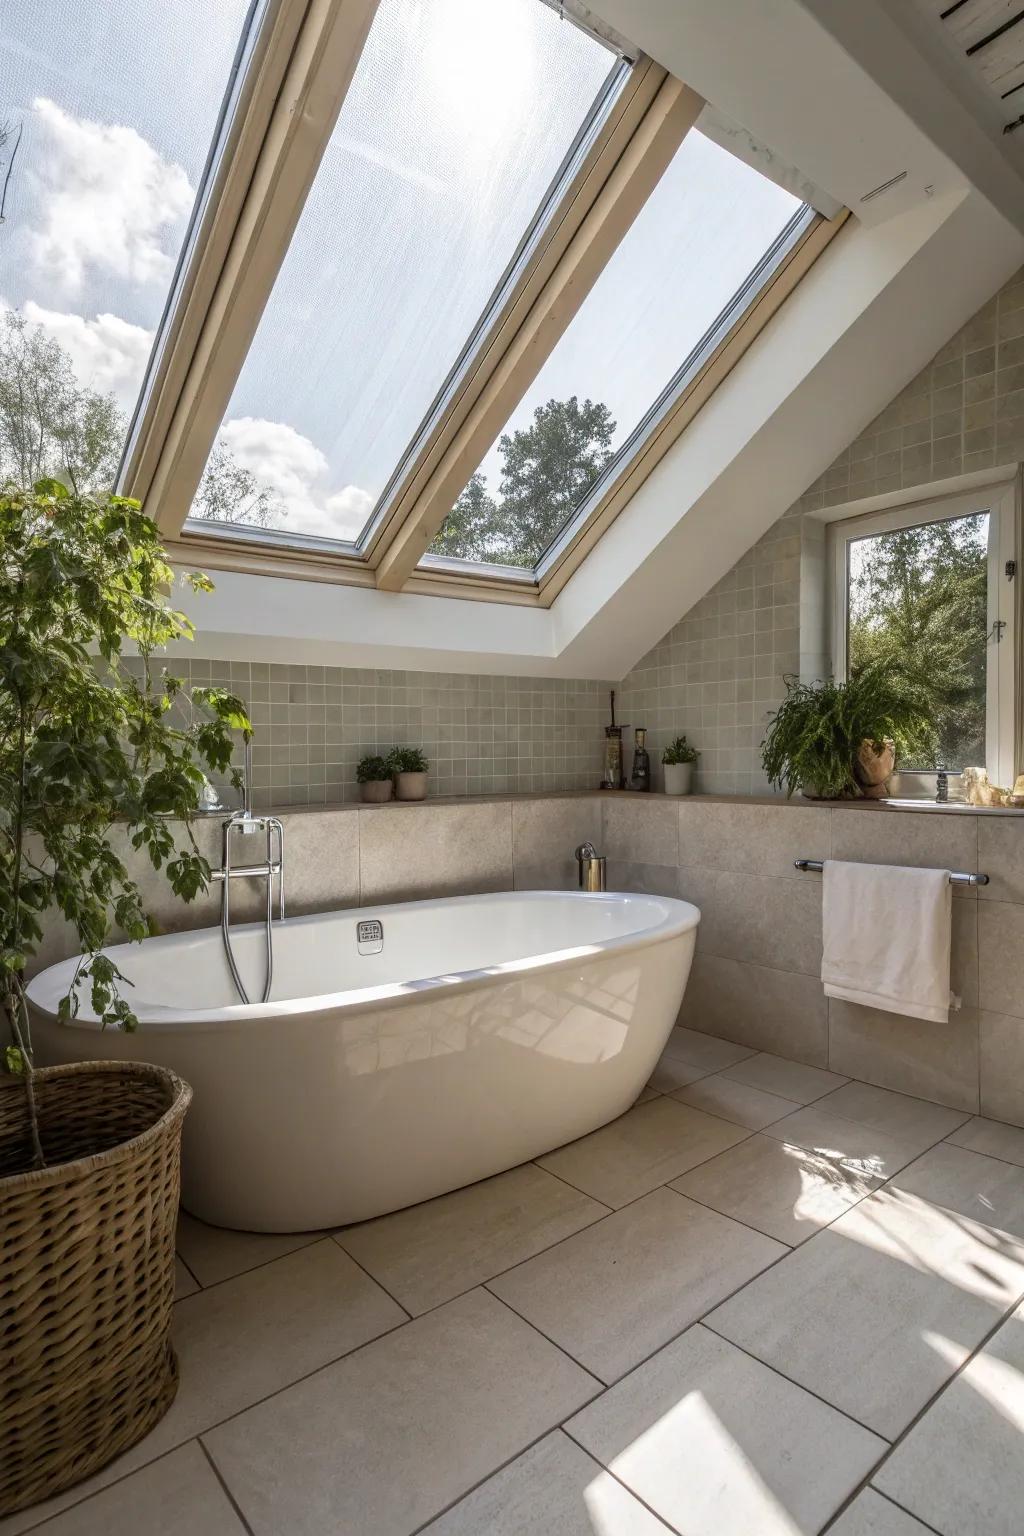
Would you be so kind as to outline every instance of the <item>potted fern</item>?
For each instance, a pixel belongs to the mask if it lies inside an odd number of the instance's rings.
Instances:
[[[699,756],[698,752],[683,735],[676,738],[662,752],[662,761],[664,772],[664,789],[666,794],[675,796],[690,794],[692,786],[693,770]]]
[[[389,762],[394,779],[397,799],[403,801],[423,801],[427,796],[428,762],[423,752],[419,748],[399,747],[392,750]]]
[[[0,1398],[0,1515],[22,1508],[89,1475],[143,1436],[168,1408],[177,1387],[176,1362],[169,1342],[181,1124],[192,1091],[170,1071],[127,1061],[40,1067],[33,1058],[25,980],[48,927],[63,919],[82,952],[74,989],[62,1005],[65,1018],[74,1012],[78,988],[86,987],[102,1024],[131,1030],[136,1024],[118,972],[103,950],[114,925],[132,940],[149,932],[141,895],[109,833],[115,823],[186,902],[204,889],[211,873],[187,829],[205,782],[203,769],[229,774],[234,730],[250,731],[241,702],[218,689],[193,689],[185,723],[174,723],[180,684],[150,663],[156,649],[191,636],[191,623],[165,597],[174,580],[154,526],[133,500],[75,494],[52,480],[28,490],[0,490],[0,1020],[9,1037],[0,1057],[0,1293],[9,1303]],[[122,666],[126,647],[143,657],[141,678]]]
[[[894,768],[897,748],[926,748],[934,733],[922,691],[887,662],[872,662],[859,669],[847,682],[823,681],[807,684],[792,676],[785,678],[787,696],[773,716],[762,746],[762,762],[769,782],[791,796],[796,789],[810,799],[878,798],[885,793],[886,782]]]

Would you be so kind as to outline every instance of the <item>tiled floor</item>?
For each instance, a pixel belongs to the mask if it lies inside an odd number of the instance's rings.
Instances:
[[[679,1029],[639,1103],[617,1122],[531,1164],[419,1207],[336,1233],[273,1237],[223,1232],[182,1217],[176,1333],[183,1375],[178,1400],[155,1432],[87,1485],[0,1524],[0,1536],[363,1536],[737,1536],[1021,1536],[1024,1517],[1024,1132]]]

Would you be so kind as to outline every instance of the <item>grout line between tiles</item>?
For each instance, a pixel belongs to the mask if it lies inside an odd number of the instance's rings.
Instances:
[[[687,1536],[677,1525],[670,1522],[667,1517],[646,1501],[638,1491],[631,1487],[611,1468],[606,1466],[585,1446],[576,1437],[567,1427],[567,1421],[559,1426],[560,1431],[606,1475],[610,1477],[624,1489],[627,1495],[642,1506],[674,1536]]]
[[[148,1459],[133,1466],[117,1477],[111,1479],[101,1487],[83,1495],[52,1515],[47,1516],[36,1525],[25,1528],[25,1536],[56,1519],[69,1509],[77,1507],[165,1458],[193,1440],[198,1440],[203,1450],[207,1450],[202,1437],[279,1395],[368,1347],[379,1340],[409,1325],[408,1315],[405,1320],[381,1331],[373,1337],[287,1382],[211,1424],[206,1425],[203,1429]]]
[[[872,1491],[896,1509],[905,1514],[910,1518],[920,1524],[922,1528],[933,1536],[945,1536],[919,1515],[915,1514],[890,1496],[872,1486]],[[834,1519],[830,1524],[834,1524]]]
[[[200,1454],[204,1456],[223,1491],[235,1512],[245,1532],[250,1536],[254,1536],[252,1529],[235,1497],[227,1483],[208,1448],[201,1439],[197,1437]]]
[[[139,1467],[134,1467],[96,1489],[90,1492],[82,1492],[80,1497],[72,1499],[60,1509],[49,1515],[42,1516],[37,1523],[23,1528],[22,1536],[29,1536],[33,1532],[43,1531],[72,1509],[78,1508],[126,1480],[141,1470],[155,1465],[191,1442],[185,1440],[153,1457],[150,1461],[144,1463]],[[75,1492],[76,1488],[82,1488],[85,1484],[79,1484],[49,1497],[58,1499]],[[16,1516],[31,1512],[32,1506],[28,1506],[26,1510],[14,1511]]]
[[[175,1256],[185,1269],[200,1291],[204,1288],[202,1283],[197,1276],[177,1247],[175,1247]]]
[[[196,1280],[199,1290],[195,1295],[216,1290],[221,1286],[279,1262],[316,1245],[330,1236],[329,1230],[311,1236],[309,1241],[296,1248],[263,1260],[206,1284],[202,1283],[190,1268],[189,1272]],[[215,1232],[229,1232],[233,1229],[220,1228],[212,1228]],[[175,1305],[183,1301],[192,1299],[192,1296],[179,1298]],[[177,1253],[178,1257],[189,1267],[181,1254]]]
[[[834,1523],[857,1495],[865,1488],[873,1485],[873,1480],[880,1470],[900,1447],[926,1415],[1007,1322],[1024,1298],[1024,1288],[1016,1294],[1016,1298],[997,1318],[993,1325],[955,1370],[941,1384],[927,1400],[899,1434],[891,1441],[888,1448],[871,1470],[823,1529],[822,1536]],[[911,1509],[904,1510],[915,1519],[921,1519]],[[890,1502],[902,1509],[896,1500],[890,1497]]]
[[[838,1406],[802,1382],[788,1375],[775,1364],[771,1364],[722,1332],[707,1320],[713,1310],[725,1304],[761,1276],[757,1275],[708,1311],[698,1322],[717,1338],[735,1348],[752,1360],[849,1421],[853,1423],[888,1446],[892,1444],[877,1429],[873,1429],[847,1410]],[[886,1451],[873,1466],[871,1475],[884,1458]],[[769,1269],[781,1262],[781,1258],[773,1262]]]
[[[1005,1166],[1017,1168],[1020,1172],[1024,1174],[1024,1164],[1019,1163],[1012,1160],[987,1151],[981,1152],[976,1148],[966,1146],[962,1143],[952,1141],[951,1137],[962,1127],[957,1127],[943,1139],[943,1144],[947,1144],[961,1151],[970,1152],[977,1156],[982,1156],[1001,1163]]]
[[[336,1232],[332,1231],[327,1235],[370,1281],[381,1290],[405,1313],[407,1321],[412,1321],[416,1314],[412,1313],[398,1298],[351,1253],[339,1239]]]

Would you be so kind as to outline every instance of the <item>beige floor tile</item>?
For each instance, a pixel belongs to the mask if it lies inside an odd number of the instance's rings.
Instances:
[[[76,1505],[38,1527],[42,1536],[184,1536],[245,1536],[245,1530],[198,1443],[192,1442]]]
[[[202,1286],[208,1286],[274,1260],[317,1241],[324,1234],[275,1234],[242,1232],[211,1226],[182,1211],[179,1215],[176,1244],[177,1250]]]
[[[813,1238],[710,1315],[708,1325],[887,1438],[895,1438],[1024,1291],[1024,1170],[942,1143]]]
[[[535,1165],[527,1164],[450,1194],[335,1234],[336,1241],[412,1314],[417,1315],[529,1258],[606,1214],[608,1209]]]
[[[851,1081],[828,1097],[827,1103],[817,1106],[844,1117],[892,1134],[902,1141],[913,1142],[923,1151],[963,1124],[968,1117],[964,1111],[948,1108],[933,1102],[858,1081]]]
[[[565,1434],[557,1430],[482,1485],[424,1531],[422,1536],[669,1536],[668,1528]]]
[[[176,1254],[175,1259],[175,1286],[174,1297],[176,1301],[194,1293],[200,1288],[197,1282],[181,1259]]]
[[[407,1536],[581,1406],[597,1389],[596,1382],[489,1293],[475,1290],[412,1322],[204,1436],[223,1478],[256,1536],[356,1536]]]
[[[405,1313],[329,1238],[188,1297],[176,1305],[173,1336],[179,1359],[181,1382],[171,1409],[150,1434],[70,1495],[59,1495],[42,1508],[36,1520],[0,1527],[0,1536],[16,1536],[44,1514],[52,1514],[147,1463],[209,1427],[251,1405],[405,1321]]]
[[[800,1107],[797,1103],[721,1075],[715,1074],[676,1091],[673,1096],[679,1100],[752,1130],[759,1130],[789,1114]]]
[[[944,1536],[1019,1536],[1024,1524],[1024,1311],[1018,1311],[968,1364],[918,1422],[875,1477],[879,1488]],[[940,1353],[949,1342],[936,1337],[932,1345]]]
[[[884,1442],[698,1324],[568,1422],[567,1431],[676,1530],[694,1536],[793,1536],[817,1532],[886,1451]]]
[[[657,1089],[649,1082],[644,1088],[642,1088],[635,1101],[636,1105],[646,1103],[660,1096],[661,1090]]]
[[[871,1488],[865,1488],[829,1530],[829,1536],[931,1536],[926,1527]]]
[[[682,1058],[670,1055],[666,1053],[662,1054],[652,1073],[648,1086],[656,1093],[666,1094],[710,1075],[709,1069],[696,1066]]]
[[[724,1076],[802,1104],[810,1103],[844,1084],[848,1079],[818,1068],[765,1053],[760,1053],[724,1070]]]
[[[746,1137],[747,1131],[667,1097],[636,1107],[601,1129],[538,1160],[539,1164],[604,1204],[617,1208],[667,1182]]]
[[[490,1283],[490,1289],[601,1380],[614,1381],[786,1252],[783,1246],[666,1188],[657,1190]]]
[[[890,1178],[933,1143],[929,1140],[905,1140],[896,1135],[845,1117],[831,1110],[831,1097],[805,1107],[765,1128],[765,1135],[823,1156],[856,1174],[875,1180]]]
[[[1024,1128],[975,1116],[947,1137],[950,1143],[1024,1167]]]
[[[738,1043],[684,1027],[676,1027],[672,1031],[664,1053],[689,1062],[694,1066],[709,1072],[718,1072],[755,1054],[752,1050]]]
[[[674,1181],[671,1187],[784,1243],[797,1246],[877,1188],[880,1181],[822,1155],[758,1134]]]

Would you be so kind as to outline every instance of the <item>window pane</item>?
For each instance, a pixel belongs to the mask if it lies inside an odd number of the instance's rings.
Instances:
[[[28,484],[46,472],[97,489],[111,486],[196,195],[249,6],[245,0],[6,0],[0,11],[0,124],[7,136],[0,150],[0,188],[7,181],[0,236],[0,477]]]
[[[508,265],[615,60],[609,50],[535,0],[382,0],[357,70],[222,425],[191,515],[349,541],[357,538]],[[233,489],[221,474],[211,495],[210,474],[229,453],[244,472]]]
[[[986,765],[987,578],[988,512],[902,529],[849,542],[848,667],[853,671],[870,660],[887,658],[920,684],[928,699],[936,737],[935,743],[917,743],[901,757],[900,766],[909,770],[932,770],[941,767],[956,773],[966,766]]]
[[[596,479],[798,209],[800,202],[697,132],[691,131],[530,389],[453,509],[432,549],[432,553],[532,568],[567,522]]]

